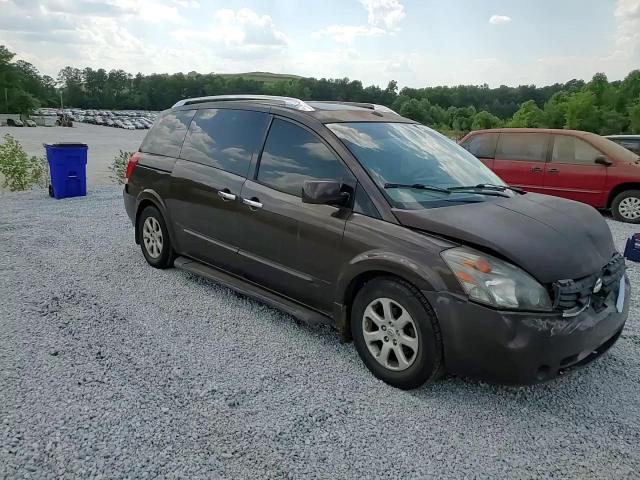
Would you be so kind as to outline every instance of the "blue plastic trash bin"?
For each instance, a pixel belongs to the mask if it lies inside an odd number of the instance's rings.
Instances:
[[[86,169],[88,145],[80,143],[57,143],[52,145],[44,144],[50,169],[50,177],[51,183],[49,189],[49,194],[53,197],[57,199],[80,196],[86,196]]]

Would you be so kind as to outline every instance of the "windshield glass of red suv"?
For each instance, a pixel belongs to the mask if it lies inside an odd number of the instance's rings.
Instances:
[[[476,158],[457,144],[438,133],[422,125],[405,123],[387,123],[383,122],[359,123],[339,123],[327,125],[345,144],[384,192],[394,207],[405,209],[431,208],[461,203],[496,200],[495,192],[475,192],[437,191],[454,187],[469,186],[482,184],[493,185],[504,185],[503,181]],[[428,188],[410,188],[411,184]],[[506,192],[503,196],[509,196],[513,194]]]

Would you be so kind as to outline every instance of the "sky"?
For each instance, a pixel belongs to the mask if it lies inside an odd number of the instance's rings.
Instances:
[[[215,72],[220,73],[264,71],[330,78],[348,77],[384,87],[391,80],[410,87],[465,84],[514,85],[527,84],[545,85],[577,78],[589,79],[597,72],[605,72],[611,80],[622,79],[631,70],[640,68],[640,0],[224,0],[0,0],[0,42],[44,73],[55,77],[63,66],[123,69],[131,73]]]

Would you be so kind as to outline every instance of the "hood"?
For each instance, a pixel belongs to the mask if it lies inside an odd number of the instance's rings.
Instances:
[[[494,201],[422,210],[402,210],[394,209],[394,213],[403,225],[450,238],[497,253],[525,270],[543,284],[565,279],[575,279],[590,275],[599,270],[609,261],[616,251],[609,228],[599,212],[588,205],[556,197],[531,193],[509,198],[501,198]]]

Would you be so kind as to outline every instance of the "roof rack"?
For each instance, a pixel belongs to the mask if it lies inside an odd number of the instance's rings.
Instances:
[[[389,113],[399,115],[398,113],[391,109],[383,105],[361,102],[336,101],[332,101],[313,101],[312,103],[338,104],[343,105],[347,105],[362,108],[368,109],[379,112],[384,113]]]
[[[294,98],[281,96],[257,95],[219,95],[217,96],[208,96],[181,100],[174,104],[173,107],[188,105],[207,102],[232,101],[241,101],[245,100],[282,105],[294,109],[302,111],[314,111],[315,109],[302,100]]]

